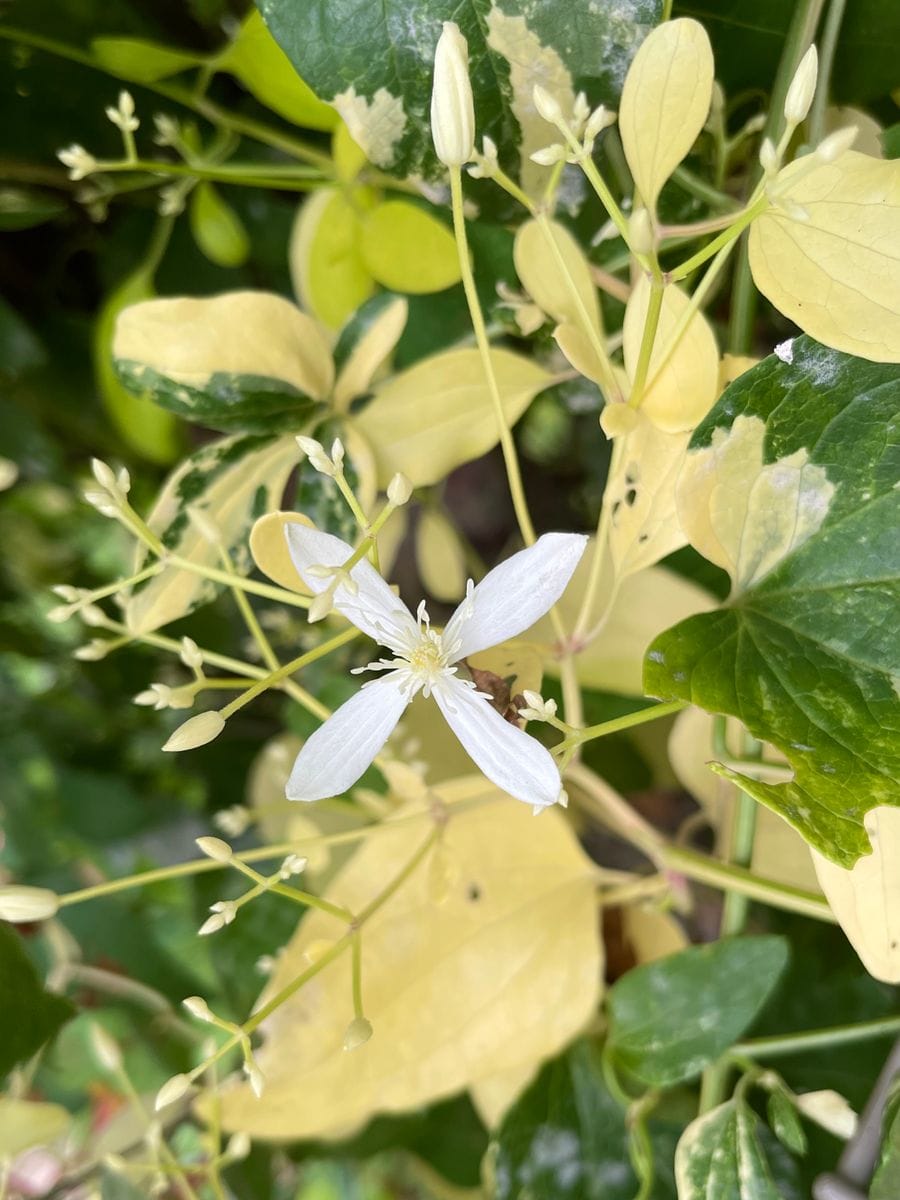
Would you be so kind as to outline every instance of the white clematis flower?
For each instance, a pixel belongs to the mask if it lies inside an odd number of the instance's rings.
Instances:
[[[286,791],[289,800],[313,801],[341,794],[356,782],[381,749],[416,693],[432,696],[455,734],[484,775],[506,793],[539,808],[550,805],[560,798],[561,782],[557,764],[544,746],[501,716],[474,684],[457,676],[460,661],[522,632],[550,609],[563,593],[585,549],[587,538],[574,534],[547,534],[494,569],[475,587],[470,581],[466,596],[441,633],[431,628],[423,600],[415,618],[368,561],[361,560],[342,578],[321,568],[339,568],[352,557],[353,549],[337,537],[299,524],[285,527],[292,563],[315,594],[333,587],[333,607],[394,655],[361,669],[385,672],[381,678],[368,682],[307,740],[293,766]]]

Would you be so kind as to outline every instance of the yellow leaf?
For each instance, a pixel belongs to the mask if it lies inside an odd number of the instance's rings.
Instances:
[[[249,545],[251,554],[256,567],[271,580],[280,586],[304,595],[313,595],[301,578],[295,567],[288,551],[286,537],[286,526],[297,523],[312,527],[314,523],[303,514],[289,511],[276,511],[265,514],[255,522],[250,533]]]
[[[17,1099],[7,1096],[0,1096],[0,1159],[10,1159],[35,1146],[49,1144],[57,1140],[72,1124],[71,1114],[60,1105]]]
[[[662,567],[650,566],[622,580],[612,601],[613,574],[608,556],[601,571],[592,620],[598,620],[606,611],[607,615],[601,632],[575,659],[578,677],[583,686],[625,695],[643,696],[642,665],[644,652],[657,635],[688,616],[714,608],[712,597],[697,585]],[[589,579],[595,550],[593,541],[582,558],[558,606],[565,627],[574,628]],[[548,615],[534,626],[525,636],[550,648],[557,638]],[[547,662],[547,673],[558,674],[558,664],[550,657]]]
[[[619,110],[619,127],[625,154],[641,198],[648,209],[653,209],[662,186],[689,151],[703,128],[710,109],[714,76],[714,63],[709,39],[702,25],[688,17],[665,22],[650,32],[636,53],[625,79]]]
[[[758,416],[738,416],[729,430],[716,428],[708,445],[688,452],[675,490],[680,522],[691,544],[706,558],[727,570],[732,577],[735,594],[747,589],[766,575],[786,556],[815,533],[826,517],[835,490],[823,467],[809,462],[806,448],[774,462],[763,464],[766,425]]]
[[[331,964],[265,1021],[258,1061],[267,1083],[260,1100],[243,1083],[223,1091],[223,1125],[266,1139],[341,1137],[377,1114],[401,1112],[420,1107],[499,1073],[513,1071],[552,1056],[588,1022],[598,1003],[601,960],[598,938],[595,871],[561,813],[552,808],[536,819],[522,806],[475,780],[461,780],[438,791],[449,802],[461,787],[485,796],[487,804],[452,815],[439,848],[453,881],[442,903],[434,901],[427,859],[364,927],[362,939],[362,984],[365,1013],[374,1030],[373,1038],[349,1054],[342,1049],[344,1033],[353,1016],[348,955]],[[328,898],[359,912],[423,843],[431,824],[425,815],[422,820],[375,831],[328,889]],[[304,951],[316,941],[333,940],[340,928],[330,916],[311,911],[281,956],[266,997],[285,986],[306,964]]]
[[[340,372],[334,388],[333,405],[336,411],[345,411],[351,400],[362,395],[368,390],[374,376],[394,351],[406,325],[408,314],[408,302],[401,297],[391,302],[379,314],[359,340]]]
[[[851,870],[839,867],[813,849],[812,856],[819,882],[831,908],[866,969],[875,978],[890,984],[900,984],[900,810],[882,805],[865,814],[865,828],[872,845],[872,853],[859,858]]]
[[[461,598],[465,590],[467,577],[464,551],[457,533],[453,526],[443,513],[434,509],[425,509],[420,515],[416,531],[416,559],[420,580],[426,592],[437,600],[450,603]]]
[[[752,356],[734,355],[726,353],[722,358],[719,365],[719,392],[723,391],[727,386],[753,367],[759,363],[760,359]]]
[[[676,716],[668,741],[669,760],[679,782],[701,805],[717,833],[717,842],[723,849],[730,845],[733,825],[736,814],[736,795],[733,786],[709,770],[707,764],[716,759],[712,741],[714,717],[698,708],[692,707]],[[751,868],[763,877],[815,892],[820,890],[813,867],[810,848],[801,836],[774,811],[758,804]],[[735,749],[741,746],[744,727],[736,720],[729,717],[726,728],[726,743]],[[765,746],[765,759],[774,763],[784,761],[774,748]]]
[[[327,131],[335,127],[339,118],[334,109],[320,100],[296,72],[291,63],[269,32],[258,10],[254,8],[243,23],[235,40],[216,61],[217,67],[238,77],[247,89],[262,103],[287,120],[303,127]]]
[[[549,239],[537,220],[525,221],[517,232],[514,247],[514,262],[520,281],[537,305],[560,325],[570,324],[583,331],[586,324],[599,332],[601,328],[600,310],[588,260],[575,238],[564,226],[555,221],[547,222],[555,244],[566,267],[571,283],[567,281]],[[578,300],[572,294],[573,286]]]
[[[609,481],[605,502],[611,506],[609,546],[617,576],[625,576],[650,565],[687,543],[675,508],[675,486],[683,463],[690,433],[663,433],[640,411],[635,414],[637,422],[632,430],[624,435],[616,450],[616,468]]]
[[[258,291],[236,291],[209,298],[167,298],[148,300],[125,309],[118,318],[112,352],[115,359],[143,364],[168,379],[200,389],[217,373],[262,377],[286,381],[313,399],[324,399],[331,391],[334,369],[328,338],[317,323],[288,301],[274,294]]]
[[[386,486],[394,473],[401,471],[417,487],[435,483],[457,467],[490,451],[499,441],[499,429],[478,350],[461,349],[430,356],[376,387],[373,401],[357,416],[357,425],[374,447],[381,486]],[[512,426],[524,412],[535,395],[553,382],[553,377],[534,361],[499,348],[490,351],[507,422]]]
[[[430,293],[443,290],[458,282],[461,276],[457,249],[453,234],[442,222],[427,212],[403,200],[381,203],[364,217],[361,223],[360,252],[366,268],[376,281],[390,290],[415,294]]]
[[[156,534],[173,528],[178,532],[168,550],[200,566],[222,569],[218,548],[210,544],[187,516],[183,494],[187,482],[192,501],[215,525],[239,572],[249,568],[249,534],[260,497],[268,508],[280,503],[285,484],[301,453],[293,436],[273,440],[230,461],[230,453],[245,439],[232,437],[215,442],[188,458],[169,476],[146,522]],[[176,620],[213,596],[216,588],[195,572],[171,565],[130,595],[124,609],[126,626],[134,633],[146,633]],[[144,564],[145,554],[141,549],[136,556],[135,571]]]
[[[498,1127],[508,1111],[537,1074],[538,1064],[528,1064],[521,1067],[479,1080],[471,1086],[470,1093],[472,1101],[483,1123],[487,1129],[492,1131]]]
[[[339,180],[344,183],[352,183],[367,162],[366,156],[363,150],[353,138],[345,122],[341,120],[336,126],[332,138],[332,155],[336,174]]]
[[[622,909],[623,934],[634,954],[638,964],[654,961],[686,948],[689,941],[682,926],[672,914],[655,905],[631,904]]]
[[[409,517],[407,508],[402,508],[395,511],[379,533],[377,539],[379,560],[383,576],[390,581],[393,580],[393,572],[396,565],[401,548],[409,529]]]
[[[349,315],[373,294],[376,285],[364,262],[360,249],[360,230],[359,205],[374,203],[366,189],[356,189],[354,194],[357,204],[352,204],[341,189],[322,188],[300,205],[291,234],[288,253],[294,291],[303,306],[331,329],[339,329]]]
[[[749,255],[754,282],[772,304],[814,338],[828,346],[878,362],[900,362],[900,288],[898,284],[898,247],[900,243],[900,160],[881,161],[849,150],[831,163],[811,167],[808,159],[801,159],[784,168],[769,187],[790,204],[802,208],[809,219],[799,220],[774,203],[750,226]]]
[[[246,231],[238,216],[209,182],[200,181],[191,195],[189,213],[191,229],[197,245],[210,261],[225,268],[237,267],[245,262],[249,253],[250,245]]]
[[[701,312],[693,315],[675,350],[663,361],[662,354],[690,302],[689,295],[676,285],[670,283],[664,290],[658,324],[641,409],[660,429],[672,433],[693,429],[710,409],[718,394],[719,356],[713,331]],[[650,281],[643,275],[632,291],[626,309],[623,328],[623,347],[625,363],[629,377],[633,378],[636,370],[651,292]]]

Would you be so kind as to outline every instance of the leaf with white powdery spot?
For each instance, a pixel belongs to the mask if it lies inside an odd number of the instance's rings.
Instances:
[[[731,573],[735,588],[726,607],[685,621],[657,638],[646,657],[644,679],[648,695],[686,700],[712,711],[738,717],[754,736],[780,749],[795,773],[791,783],[770,784],[728,774],[746,791],[779,813],[825,856],[847,868],[870,849],[863,822],[866,811],[879,805],[900,805],[900,644],[895,633],[900,590],[900,512],[898,414],[900,410],[900,368],[852,358],[800,336],[782,358],[772,356],[731,384],[692,439],[678,489],[679,516],[692,545]]]

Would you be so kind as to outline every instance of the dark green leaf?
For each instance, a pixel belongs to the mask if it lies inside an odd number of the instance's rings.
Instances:
[[[805,336],[793,340],[791,362],[771,356],[730,386],[694,435],[688,452],[702,452],[715,438],[718,445],[742,419],[742,430],[763,426],[762,457],[765,465],[799,456],[805,479],[825,481],[804,498],[818,525],[719,610],[688,619],[655,639],[646,656],[644,679],[648,695],[690,701],[710,711],[738,716],[755,736],[780,748],[795,771],[791,783],[771,784],[740,778],[740,787],[777,811],[820,851],[846,867],[870,848],[863,824],[864,813],[876,805],[900,804],[900,696],[895,685],[900,672],[900,646],[896,617],[900,595],[900,488],[900,443],[896,424],[900,405],[900,365],[873,363],[822,347]],[[744,529],[767,552],[767,510]],[[784,503],[797,506],[796,493]]]
[[[65,211],[67,205],[53,195],[29,189],[10,187],[0,188],[0,231],[13,231],[27,229],[44,223],[53,219]]]
[[[402,176],[416,171],[432,177],[445,174],[433,152],[429,123],[434,51],[444,20],[456,20],[467,40],[479,135],[490,135],[502,150],[515,151],[522,139],[517,112],[534,113],[531,92],[540,61],[545,63],[545,81],[568,75],[570,86],[586,90],[590,102],[616,106],[627,67],[642,38],[661,16],[660,0],[635,0],[624,7],[613,0],[568,0],[564,5],[508,0],[501,6],[488,0],[471,0],[453,7],[442,0],[387,0],[379,5],[366,0],[267,0],[259,6],[273,35],[300,74],[321,98],[332,102],[343,115],[349,115],[351,132],[375,165]],[[530,129],[524,157],[539,147],[548,127]],[[528,162],[525,173],[543,176],[545,171]],[[527,73],[517,65],[530,59]]]
[[[787,943],[778,936],[729,938],[707,946],[691,948],[633,969],[614,984],[607,997],[610,1026],[608,1045],[616,1060],[631,1073],[652,1086],[665,1087],[694,1077],[731,1046],[748,1027],[775,985],[788,959]]]
[[[767,1106],[767,1114],[770,1127],[781,1143],[788,1149],[799,1155],[806,1154],[807,1140],[796,1109],[791,1099],[783,1088],[777,1086],[770,1094]]]
[[[873,1178],[868,1200],[895,1200],[900,1194],[900,1091],[895,1088],[894,1093],[886,1108],[884,1119],[884,1135],[878,1164]]]
[[[75,1013],[74,1007],[63,997],[45,991],[17,933],[7,924],[0,922],[0,1026],[4,1030],[0,1042],[0,1078],[4,1077],[13,1067],[35,1054]]]

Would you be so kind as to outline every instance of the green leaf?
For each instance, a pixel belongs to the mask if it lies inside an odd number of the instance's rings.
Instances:
[[[806,1153],[807,1139],[794,1104],[785,1090],[780,1085],[771,1092],[767,1105],[767,1115],[770,1127],[781,1143],[789,1150],[801,1156]]]
[[[762,1123],[743,1100],[731,1100],[696,1119],[685,1131],[677,1147],[675,1165],[678,1200],[783,1200],[786,1194],[777,1187],[761,1140]]]
[[[635,0],[623,8],[616,0],[567,0],[566,4],[536,4],[520,0],[472,0],[452,8],[440,0],[389,0],[377,5],[365,0],[265,0],[265,19],[277,42],[318,95],[333,104],[372,163],[402,177],[416,172],[435,178],[446,174],[434,155],[429,124],[434,51],[444,19],[456,20],[467,40],[479,135],[490,135],[510,160],[504,163],[535,193],[548,172],[530,161],[530,154],[554,139],[554,131],[535,113],[531,93],[537,79],[569,107],[581,88],[593,105],[603,102],[615,108],[627,67],[642,38],[661,16],[660,0]]]
[[[0,1026],[4,1030],[0,1042],[0,1080],[15,1066],[35,1054],[75,1013],[74,1006],[64,998],[44,990],[36,971],[26,953],[20,937],[7,924],[0,922]]]
[[[116,430],[131,451],[154,463],[168,464],[177,456],[181,445],[179,423],[174,416],[154,404],[150,395],[144,390],[130,389],[118,374],[112,356],[112,345],[115,326],[120,313],[129,306],[148,299],[154,295],[152,274],[141,266],[113,290],[104,302],[99,312],[93,334],[94,368],[104,405]]]
[[[900,642],[895,633],[900,589],[900,500],[896,424],[900,403],[900,365],[868,362],[821,346],[805,336],[793,340],[787,362],[773,355],[731,384],[693,436],[678,488],[679,518],[693,546],[732,574],[734,586],[729,603],[718,611],[690,618],[656,638],[645,658],[644,682],[647,695],[688,700],[710,711],[739,717],[755,737],[779,747],[795,772],[791,782],[771,785],[724,772],[754,797],[775,810],[825,855],[846,868],[870,848],[862,818],[871,807],[900,804],[900,694]]]
[[[204,63],[204,57],[187,51],[176,50],[145,39],[125,37],[102,37],[92,40],[91,47],[98,62],[111,73],[125,80],[138,83],[153,83]]]
[[[338,124],[338,117],[334,110],[317,98],[314,92],[297,73],[271,36],[258,12],[254,9],[244,21],[236,38],[216,61],[217,68],[235,75],[258,100],[280,116],[299,126],[326,131],[333,129]],[[314,36],[304,13],[302,25],[304,37]]]
[[[496,1200],[514,1200],[527,1194],[533,1200],[581,1200],[588,1197],[606,1200],[631,1200],[637,1189],[637,1179],[628,1164],[628,1140],[625,1123],[625,1114],[604,1083],[595,1049],[585,1040],[575,1044],[566,1054],[547,1065],[502,1121],[493,1141],[493,1169]]]
[[[329,342],[318,324],[282,297],[265,292],[239,291],[208,298],[164,298],[131,305],[117,318],[113,348],[114,367],[123,386],[131,393],[197,423],[225,432],[274,433],[283,430],[299,431],[319,400],[328,396],[334,376]]]
[[[622,1066],[650,1086],[666,1087],[694,1077],[729,1048],[754,1020],[788,961],[787,941],[777,936],[728,938],[707,946],[696,946],[636,968],[618,980],[608,992],[609,1032],[608,1047]]]
[[[458,282],[460,278],[459,259],[453,234],[443,223],[421,208],[402,200],[380,203],[361,222],[360,250],[365,267],[379,284],[394,291],[418,294],[440,291]]]
[[[34,227],[52,220],[67,210],[65,203],[51,195],[31,189],[15,187],[2,187],[0,191],[0,231],[16,231]]]
[[[106,1169],[102,1172],[101,1183],[101,1200],[141,1200],[145,1193],[129,1182],[126,1177],[110,1170]]]
[[[900,1092],[895,1087],[893,1095],[889,1101],[884,1115],[884,1135],[878,1164],[872,1181],[868,1200],[895,1200],[900,1193]]]
[[[199,248],[214,264],[227,268],[233,268],[241,265],[246,261],[250,247],[249,239],[242,223],[237,215],[210,183],[203,181],[198,184],[191,196],[189,214],[191,230]]]
[[[194,505],[217,527],[223,547],[229,551],[236,571],[246,575],[252,567],[249,545],[250,528],[259,516],[279,507],[286,482],[300,455],[294,437],[272,439],[249,436],[225,438],[201,448],[182,462],[165,483],[147,522],[169,551],[200,566],[222,569],[218,548],[208,542],[190,519],[189,510]],[[184,616],[219,593],[222,585],[178,566],[168,566],[131,593],[125,607],[125,621],[134,632],[149,632]],[[134,566],[137,572],[144,564],[145,556],[142,550]]]

